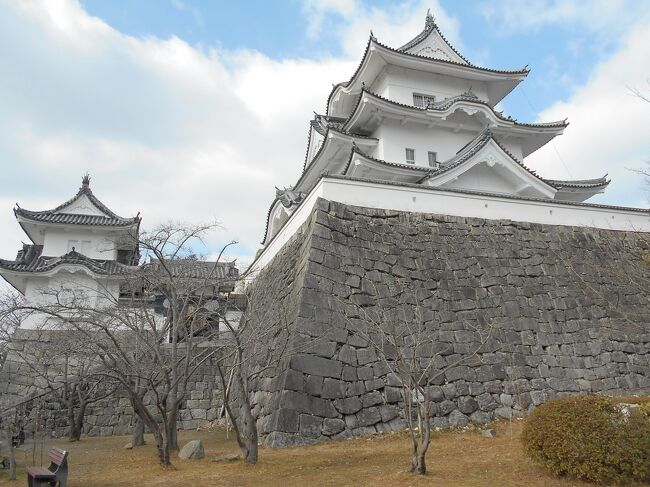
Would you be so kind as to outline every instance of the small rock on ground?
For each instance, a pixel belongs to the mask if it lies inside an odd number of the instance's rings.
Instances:
[[[201,440],[192,440],[182,447],[178,455],[182,459],[202,459],[205,455],[203,446]]]
[[[133,449],[133,444],[130,442],[128,443],[122,448],[127,449]]]
[[[481,431],[481,434],[483,437],[492,438],[496,437],[496,430],[494,429],[485,429]]]

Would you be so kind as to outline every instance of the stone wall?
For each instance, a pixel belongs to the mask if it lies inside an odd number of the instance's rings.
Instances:
[[[34,429],[34,421],[39,418],[39,430],[52,437],[65,437],[68,433],[68,424],[67,411],[45,388],[43,382],[35,379],[33,371],[26,363],[37,349],[42,348],[42,343],[56,338],[50,335],[58,333],[21,329],[16,332],[12,346],[0,370],[0,411],[6,411],[18,406],[26,410],[29,419],[25,424],[25,430],[29,435]],[[222,403],[219,382],[213,363],[207,361],[193,375],[188,385],[189,394],[179,413],[179,429],[192,429],[206,426],[216,421]],[[134,413],[129,400],[124,392],[118,390],[115,396],[103,399],[88,406],[83,434],[90,436],[105,436],[130,434],[135,420]],[[145,398],[145,402],[153,409],[154,405],[152,398]]]
[[[296,343],[317,340],[309,353],[296,353],[280,363],[275,376],[261,382],[253,399],[259,414],[260,431],[271,446],[311,443],[328,437],[336,439],[403,428],[404,422],[400,415],[398,382],[359,332],[359,324],[349,312],[356,307],[381,307],[384,294],[389,297],[396,281],[428,291],[433,297],[424,301],[441,346],[436,355],[436,366],[445,372],[431,389],[436,427],[455,427],[516,416],[556,396],[584,393],[618,394],[650,391],[650,272],[644,260],[650,250],[650,234],[476,219],[360,208],[320,200],[310,219],[256,279],[253,292],[267,292],[267,306],[274,306],[274,292],[292,296],[285,304]],[[454,368],[445,369],[479,346],[475,328],[488,323],[491,339],[474,359]]]

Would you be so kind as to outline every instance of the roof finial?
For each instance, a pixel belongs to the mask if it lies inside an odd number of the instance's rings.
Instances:
[[[425,23],[425,28],[429,29],[435,27],[435,19],[433,15],[431,14],[430,9],[427,9],[427,11]]]
[[[90,183],[90,179],[91,179],[88,173],[87,173],[83,176],[82,181],[82,186],[85,187],[89,187]]]
[[[371,40],[376,41],[377,41],[377,40],[371,28],[370,32],[370,36]]]

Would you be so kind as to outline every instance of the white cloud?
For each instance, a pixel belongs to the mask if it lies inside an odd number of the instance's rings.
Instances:
[[[570,124],[565,133],[554,142],[561,159],[557,155],[551,143],[531,156],[527,162],[545,176],[560,178],[582,178],[597,177],[609,172],[612,182],[605,194],[592,200],[606,203],[636,206],[645,204],[641,177],[629,170],[629,168],[642,168],[650,158],[650,140],[647,135],[650,124],[650,105],[632,95],[628,86],[643,88],[649,72],[646,60],[650,59],[650,22],[640,24],[633,28],[623,40],[621,50],[595,67],[586,84],[578,89],[567,101],[557,102],[540,114],[540,120],[556,120],[568,117]]]
[[[501,0],[497,2],[487,0],[482,4],[481,9],[485,17],[503,29],[520,32],[545,26],[551,24],[558,24],[573,28],[579,26],[598,33],[605,37],[617,36],[635,22],[650,16],[646,5],[636,0],[528,0],[524,3],[520,0]]]
[[[42,209],[55,206],[75,193],[82,173],[91,172],[94,192],[118,213],[129,216],[141,211],[146,226],[166,219],[200,221],[218,219],[226,229],[212,240],[212,245],[235,238],[243,243],[234,253],[252,256],[262,235],[268,207],[275,193],[274,186],[289,186],[298,179],[304,156],[308,123],[314,110],[322,112],[332,83],[348,78],[356,66],[368,36],[369,20],[387,43],[399,32],[402,43],[404,32],[416,34],[423,27],[424,3],[401,6],[395,19],[378,9],[370,9],[367,16],[356,3],[325,1],[316,10],[341,14],[347,55],[340,58],[274,60],[256,51],[196,48],[177,38],[138,38],[120,33],[101,20],[87,14],[76,0],[22,1],[0,6],[0,53],[3,75],[0,79],[0,155],[6,180],[2,187],[10,202],[0,209],[0,257],[12,257],[20,240],[24,238],[10,211],[15,199],[29,209]],[[363,32],[359,47],[352,48],[361,25]],[[176,2],[176,8],[185,8],[184,2]]]
[[[302,9],[308,23],[307,28],[307,34],[309,38],[317,38],[321,32],[322,27],[327,15],[333,13],[345,18],[349,18],[358,8],[358,2],[355,0],[304,0]]]

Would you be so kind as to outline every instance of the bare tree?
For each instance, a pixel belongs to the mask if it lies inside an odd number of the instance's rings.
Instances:
[[[106,375],[102,373],[101,365],[97,359],[87,354],[87,344],[79,339],[77,334],[59,330],[49,333],[39,332],[39,340],[33,342],[28,352],[16,352],[35,381],[55,400],[67,411],[68,425],[68,439],[72,442],[80,440],[88,407],[97,402],[115,394],[118,384],[107,379]]]
[[[637,88],[632,87],[628,87],[628,89],[631,93],[633,95],[646,102],[650,103],[650,92],[644,92]],[[650,78],[646,80],[647,88],[649,88],[650,90]]]
[[[347,317],[354,329],[369,345],[398,382],[401,393],[401,409],[410,434],[412,458],[411,472],[424,475],[427,471],[426,454],[430,445],[433,405],[431,394],[432,386],[441,383],[445,374],[453,368],[479,361],[478,353],[490,337],[490,325],[479,315],[476,324],[465,323],[466,332],[472,335],[467,349],[461,354],[454,354],[453,345],[440,340],[443,327],[435,310],[436,292],[417,285],[416,281],[396,280],[381,290],[372,282],[363,282],[364,293],[362,299],[346,301]]]
[[[637,88],[628,86],[628,89],[632,95],[636,97],[645,102],[650,104],[650,91],[643,91]],[[630,169],[634,172],[644,177],[645,183],[648,186],[650,186],[650,161],[648,161],[645,168],[636,168]],[[647,79],[646,82],[648,90],[650,88],[650,79]]]
[[[24,421],[24,411],[20,408],[11,408],[11,409],[3,411],[2,417],[0,417],[0,430],[2,431],[2,435],[6,443],[9,454],[9,459],[10,463],[9,468],[9,480],[17,480],[16,471],[15,447],[14,442],[20,433],[22,429]]]
[[[237,276],[233,265],[223,265],[223,253],[232,243],[223,248],[214,262],[207,262],[195,256],[196,247],[202,244],[202,239],[215,225],[186,225],[169,223],[134,237],[144,260],[144,264],[124,270],[119,296],[113,288],[100,286],[92,289],[64,288],[47,291],[49,295],[44,304],[23,306],[23,310],[43,314],[47,328],[54,326],[73,332],[84,342],[86,353],[96,357],[101,364],[93,373],[118,384],[129,399],[137,416],[154,436],[160,461],[163,466],[171,465],[170,452],[178,449],[177,422],[179,411],[187,396],[189,382],[195,371],[215,354],[211,323],[215,315],[220,313],[220,307],[212,307],[207,304],[224,300]]]
[[[224,315],[223,319],[227,333],[221,338],[215,358],[217,373],[221,383],[224,407],[232,423],[234,432],[245,462],[254,463],[258,460],[258,436],[257,422],[260,408],[255,406],[251,400],[252,393],[259,388],[261,379],[274,377],[281,362],[299,349],[309,346],[306,342],[299,347],[292,341],[285,301],[286,295],[278,298],[272,306],[268,306],[269,290],[253,286],[247,289],[244,302],[247,313],[239,323],[234,323]]]
[[[115,384],[108,381],[103,375],[98,373],[99,361],[87,353],[86,343],[77,334],[59,330],[33,330],[26,349],[22,338],[16,335],[16,331],[27,316],[35,311],[26,308],[22,296],[14,292],[7,292],[0,297],[0,341],[7,350],[11,349],[15,359],[20,360],[24,372],[32,378],[35,388],[34,393],[46,394],[60,404],[67,411],[68,425],[68,440],[79,441],[82,432],[86,413],[89,406],[115,393]]]

